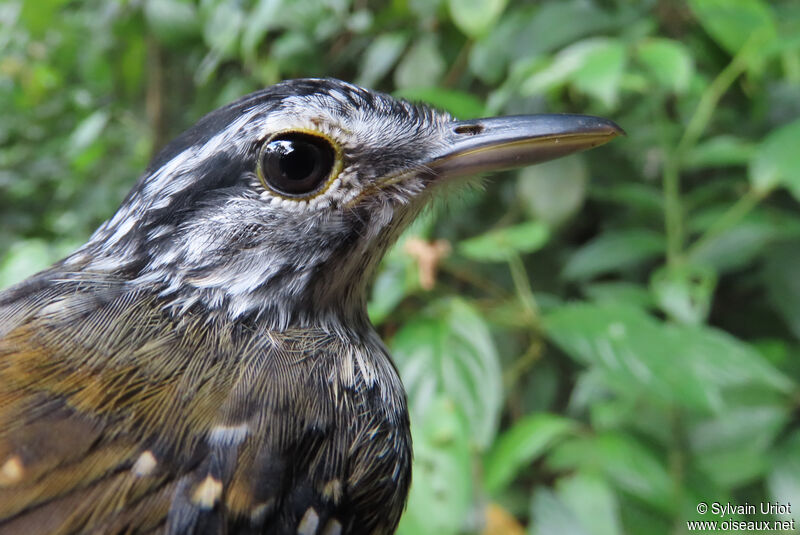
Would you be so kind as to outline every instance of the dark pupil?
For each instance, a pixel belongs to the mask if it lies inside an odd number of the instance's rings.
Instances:
[[[273,188],[282,193],[289,194],[303,194],[311,192],[321,185],[327,178],[333,165],[334,155],[333,150],[324,139],[299,134],[283,136],[270,142],[263,148],[261,165],[265,180]]]
[[[281,141],[283,153],[279,163],[282,174],[290,180],[302,180],[308,177],[313,172],[318,155],[316,149],[311,145],[301,142]]]

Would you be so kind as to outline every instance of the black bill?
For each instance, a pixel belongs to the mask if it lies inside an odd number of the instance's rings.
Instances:
[[[605,144],[620,135],[624,135],[624,131],[612,121],[592,116],[556,114],[488,118],[453,122],[449,132],[448,145],[444,151],[434,156],[428,164],[435,174],[450,177],[520,167],[542,162]]]

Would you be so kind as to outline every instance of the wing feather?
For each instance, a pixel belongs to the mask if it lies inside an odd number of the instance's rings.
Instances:
[[[98,281],[71,275],[56,283],[0,295],[0,533],[170,533],[300,533],[314,535],[389,532],[397,524],[400,508],[384,516],[363,508],[363,503],[380,511],[388,503],[402,504],[409,482],[410,446],[405,434],[392,435],[398,427],[407,432],[408,423],[400,386],[388,391],[397,398],[387,409],[385,385],[370,383],[375,372],[353,362],[353,348],[331,333],[306,329],[276,333],[190,311],[175,317],[165,310],[156,292],[143,292],[104,276]]]

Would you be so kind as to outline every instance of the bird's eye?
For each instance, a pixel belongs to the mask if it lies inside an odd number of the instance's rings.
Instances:
[[[304,196],[317,190],[326,183],[334,167],[336,154],[335,150],[327,140],[321,137],[302,133],[287,133],[269,140],[261,150],[258,164],[261,177],[267,187],[281,194],[289,196]]]

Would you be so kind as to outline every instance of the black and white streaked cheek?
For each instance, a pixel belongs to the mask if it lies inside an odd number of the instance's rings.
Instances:
[[[259,130],[257,118],[261,111],[251,110],[232,123],[223,131],[216,135],[203,145],[189,148],[147,177],[129,203],[123,205],[107,224],[106,235],[101,238],[103,247],[112,247],[122,239],[131,231],[133,226],[146,212],[169,208],[175,199],[197,183],[197,170],[202,168],[205,162],[222,153],[230,154],[232,158],[243,158]]]
[[[114,215],[96,230],[85,245],[65,260],[65,268],[74,265],[84,265],[88,269],[111,272],[122,269],[133,258],[138,258],[138,241],[132,238],[133,234],[145,232],[141,238],[151,239],[174,232],[176,227],[171,224],[158,225],[155,232],[149,228],[142,228],[149,214],[159,210],[167,212],[174,203],[197,185],[199,171],[209,159],[225,154],[233,158],[242,158],[247,152],[259,130],[257,118],[263,112],[255,109],[244,113],[223,130],[201,145],[192,145],[173,157],[162,166],[143,176]]]
[[[144,263],[133,282],[160,286],[172,309],[181,312],[200,302],[213,309],[223,308],[232,319],[267,309],[278,329],[319,308],[325,310],[325,301],[336,302],[336,292],[342,292],[341,308],[363,307],[363,289],[386,249],[413,219],[424,202],[426,183],[415,163],[440,147],[449,117],[343,84],[329,92],[287,96],[277,102],[267,99],[248,108],[203,143],[190,145],[144,177],[117,213],[95,233],[87,245],[65,261],[65,266],[83,265],[92,270],[108,272],[122,271],[134,260]],[[255,153],[263,140],[277,133],[296,130],[316,131],[340,144],[345,162],[341,172],[323,193],[305,200],[284,198],[261,186],[255,174]],[[209,201],[204,188],[217,188],[228,187]],[[196,204],[183,219],[180,212],[189,201]]]

